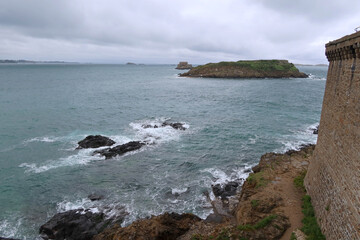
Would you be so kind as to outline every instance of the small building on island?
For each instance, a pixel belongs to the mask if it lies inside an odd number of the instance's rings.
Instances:
[[[189,62],[179,62],[179,63],[176,68],[177,69],[181,70],[192,69],[192,65],[190,64],[187,63]]]

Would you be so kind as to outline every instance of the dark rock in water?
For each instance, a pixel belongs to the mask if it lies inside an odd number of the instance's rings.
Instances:
[[[63,240],[61,239],[74,240],[86,240],[90,239],[95,235],[101,232],[108,227],[111,222],[109,219],[105,219],[105,215],[102,213],[94,213],[81,209],[76,210],[72,210],[61,213],[55,215],[46,223],[40,227],[39,232],[42,238],[46,240],[50,239]]]
[[[104,196],[100,194],[93,193],[93,194],[88,195],[88,198],[92,201],[96,201],[100,200],[104,198]]]
[[[319,129],[319,125],[317,126],[315,126],[317,127],[310,130],[313,130],[313,134],[318,134]]]
[[[236,191],[239,185],[239,183],[235,182],[229,182],[225,185],[224,190],[225,188],[225,193],[229,194],[229,196],[237,194],[236,193]]]
[[[222,188],[220,184],[215,184],[217,185],[212,185],[212,189],[214,194],[216,197],[220,196],[224,193],[224,189]]]
[[[170,126],[175,129],[180,130],[186,130],[186,128],[185,128],[183,123],[178,123],[180,122],[174,123],[165,122],[160,125],[155,125],[145,124],[141,126],[146,129],[147,128],[156,128]]]
[[[219,184],[213,185],[212,188],[213,192],[216,197],[220,197],[223,199],[225,199],[230,196],[236,195],[236,192],[239,185],[239,183],[235,182],[228,182],[228,183],[223,186],[225,187],[223,187]]]
[[[142,125],[142,127],[146,129],[149,128],[158,128],[158,126],[156,125],[152,125],[148,124],[144,125],[146,124]]]
[[[84,139],[78,142],[79,146],[78,145],[77,149],[90,148],[96,148],[106,146],[111,146],[116,143],[115,142],[109,138],[104,136],[98,135],[92,135],[88,136]]]
[[[106,149],[100,150],[95,151],[94,154],[99,154],[105,156],[106,159],[109,159],[114,157],[118,155],[122,155],[126,153],[127,152],[137,150],[146,144],[144,142],[136,141],[132,141],[125,144],[119,145],[115,147]]]
[[[0,240],[20,240],[20,239],[6,238],[0,237]]]
[[[165,122],[161,125],[163,126],[161,127],[170,126],[175,129],[180,130],[186,130],[186,127],[185,129],[184,124],[180,123],[171,123]]]

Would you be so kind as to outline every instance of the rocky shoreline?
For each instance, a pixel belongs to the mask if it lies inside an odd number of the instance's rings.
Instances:
[[[237,191],[241,183],[235,182],[230,182],[224,185],[215,185],[211,187],[216,199],[211,201],[208,193],[204,193],[207,197],[213,208],[214,213],[209,215],[205,220],[189,213],[180,214],[174,213],[166,213],[148,218],[138,220],[126,227],[120,227],[124,218],[110,219],[105,217],[104,213],[93,213],[85,209],[72,210],[57,214],[46,223],[39,228],[42,239],[59,239],[80,240],[91,239],[95,240],[126,239],[228,239],[234,238],[239,239],[289,239],[292,232],[301,226],[301,198],[304,194],[303,190],[296,187],[293,182],[296,177],[306,172],[308,165],[315,147],[314,145],[307,145],[298,150],[291,150],[283,154],[267,153],[262,156],[258,165],[252,168],[252,172],[242,186],[241,191]],[[102,196],[93,195],[93,201],[99,200]]]
[[[184,77],[192,77],[215,78],[307,78],[308,75],[299,71],[294,64],[290,63],[286,60],[256,60],[254,61],[243,61],[231,62],[209,63],[205,65],[201,65],[193,68],[185,73],[179,74],[179,76]]]

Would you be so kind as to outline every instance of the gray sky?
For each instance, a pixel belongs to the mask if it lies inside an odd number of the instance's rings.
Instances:
[[[279,0],[146,0],[0,0],[0,59],[62,60],[84,62],[119,63],[131,62],[142,63],[175,63],[186,60],[192,63],[200,63],[223,61],[234,61],[242,59],[287,59],[296,63],[327,63],[324,53],[324,44],[330,41],[354,32],[354,28],[360,26],[360,0],[303,0],[299,1]]]

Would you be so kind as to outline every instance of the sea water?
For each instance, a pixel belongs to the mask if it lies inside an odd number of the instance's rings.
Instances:
[[[271,151],[280,152],[298,148],[301,144],[316,143],[316,136],[311,131],[319,122],[327,72],[327,67],[300,67],[301,71],[311,75],[305,79],[227,79],[181,78],[173,65],[106,65],[84,64],[22,64],[7,65],[1,64],[0,69],[0,236],[24,239],[37,239],[39,227],[56,213],[81,207],[104,212],[110,217],[128,211],[123,226],[137,219],[169,211],[181,213],[190,212],[204,218],[213,211],[203,192],[211,192],[211,185],[234,180],[239,181],[247,176],[249,169],[258,162],[261,155]],[[140,150],[109,160],[99,156],[92,156],[92,149],[75,150],[78,142],[88,135],[99,134],[110,137],[119,145],[133,140],[148,141],[152,143]],[[184,123],[187,128],[184,132],[170,127],[158,128],[142,128],[144,124],[160,124],[165,121]],[[92,193],[104,194],[104,200],[92,202],[86,197]]]

